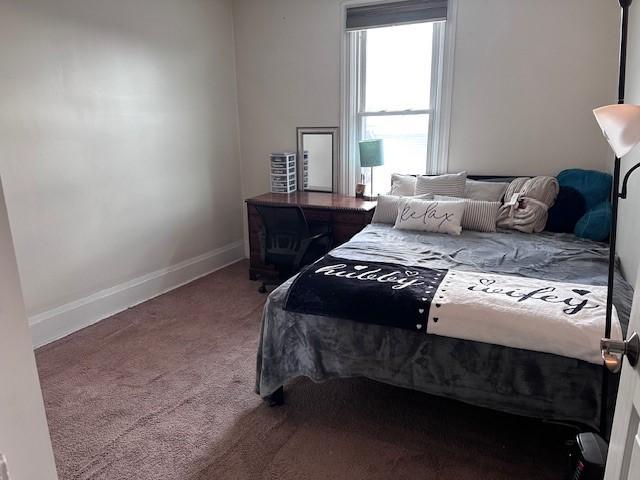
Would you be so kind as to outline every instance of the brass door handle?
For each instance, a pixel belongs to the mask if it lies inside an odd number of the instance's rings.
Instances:
[[[622,357],[626,355],[629,362],[633,368],[637,365],[640,354],[640,338],[635,331],[626,341],[613,340],[606,338],[601,339],[600,345],[603,360],[607,368],[613,373],[617,373],[621,370],[622,364]]]

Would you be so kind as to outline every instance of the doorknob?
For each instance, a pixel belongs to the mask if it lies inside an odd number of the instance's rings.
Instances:
[[[621,370],[622,362],[622,358],[625,354],[631,366],[636,367],[640,354],[640,338],[635,331],[626,341],[620,341],[603,338],[600,343],[601,347],[602,357],[607,368],[613,373],[617,373]]]

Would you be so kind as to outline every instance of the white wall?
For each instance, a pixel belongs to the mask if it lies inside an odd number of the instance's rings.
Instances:
[[[465,169],[473,173],[510,174],[554,174],[567,167],[605,168],[607,150],[591,114],[592,107],[615,100],[619,11],[616,2],[597,0],[459,0],[450,149],[450,172]],[[244,197],[268,191],[268,154],[274,150],[295,148],[295,127],[339,125],[339,80],[341,27],[340,22],[340,0],[236,0],[234,4]]]
[[[15,256],[2,188],[0,183],[0,392],[0,450],[7,458],[10,473],[15,480],[53,480],[57,478],[41,392],[31,342],[31,338],[23,305]]]
[[[269,153],[285,150],[296,151],[296,127],[338,126],[340,110],[340,47],[341,37],[339,0],[235,0],[233,5],[235,30],[241,141],[243,192],[245,198],[269,191]]]
[[[0,6],[0,162],[28,314],[37,322],[56,322],[56,326],[37,325],[40,344],[75,321],[72,331],[93,315],[92,320],[135,303],[242,255],[242,226],[236,83],[231,0],[3,0]]]
[[[479,174],[554,175],[564,168],[576,167],[606,169],[609,152],[592,114],[593,107],[614,102],[616,97],[620,10],[617,1],[585,0],[460,0],[458,17],[450,146],[450,171],[468,170]]]
[[[619,211],[617,251],[620,256],[624,277],[631,282],[637,278],[640,261],[640,223],[639,219],[640,203],[640,172],[635,171],[630,178],[628,196],[626,200],[620,200]],[[626,88],[625,99],[626,103],[640,104],[640,7],[639,3],[634,3],[630,9]],[[627,170],[640,161],[640,148],[638,147],[622,159],[622,165],[621,178],[623,178]],[[611,159],[614,154],[610,154]]]

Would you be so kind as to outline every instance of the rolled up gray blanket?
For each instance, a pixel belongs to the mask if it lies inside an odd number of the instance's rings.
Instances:
[[[540,232],[545,228],[548,216],[548,209],[554,204],[559,191],[559,185],[556,178],[547,176],[538,176],[531,178],[516,178],[509,185],[505,194],[505,202],[498,212],[497,226],[501,228],[513,229],[527,233]]]

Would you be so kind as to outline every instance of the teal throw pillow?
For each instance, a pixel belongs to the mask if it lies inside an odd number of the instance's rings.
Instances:
[[[586,213],[582,217],[576,224],[574,232],[576,236],[597,241],[606,241],[609,237],[612,219],[612,210],[610,202],[607,200],[600,203]]]

